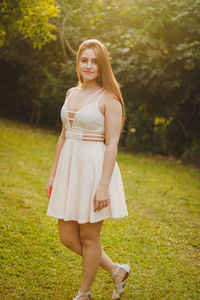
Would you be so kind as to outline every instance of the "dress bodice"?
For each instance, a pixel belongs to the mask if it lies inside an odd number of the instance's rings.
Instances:
[[[92,141],[92,136],[99,137],[97,138],[101,140],[105,138],[104,121],[104,117],[99,107],[99,102],[105,92],[102,88],[95,92],[78,111],[72,111],[68,109],[68,104],[71,97],[76,88],[75,88],[66,99],[63,106],[61,110],[61,119],[65,127],[66,134],[65,137],[68,138],[73,138],[82,139],[84,133],[88,137],[90,136]],[[93,99],[96,101],[90,101]],[[94,96],[98,95],[98,97]]]

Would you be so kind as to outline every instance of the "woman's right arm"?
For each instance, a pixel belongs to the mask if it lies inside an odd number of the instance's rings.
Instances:
[[[58,163],[58,162],[63,145],[65,141],[65,128],[63,123],[61,134],[60,134],[56,148],[56,152],[54,161],[50,174],[48,182],[46,187],[47,197],[50,198],[50,196],[54,179],[55,176]]]
[[[65,129],[64,124],[63,124],[61,133],[57,144],[55,157],[52,169],[51,170],[49,179],[46,187],[47,197],[50,198],[52,188],[54,179],[56,172],[58,162],[59,158],[63,145],[65,141]],[[69,96],[70,92],[77,87],[73,87],[69,89],[68,90],[66,94],[66,97]],[[66,102],[66,99],[65,100]]]

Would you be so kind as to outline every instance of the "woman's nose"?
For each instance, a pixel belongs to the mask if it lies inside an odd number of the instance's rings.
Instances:
[[[88,61],[87,67],[90,68],[91,68],[91,61]]]

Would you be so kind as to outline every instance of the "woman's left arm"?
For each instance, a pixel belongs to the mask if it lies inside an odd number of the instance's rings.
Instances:
[[[105,207],[109,204],[109,194],[108,189],[111,178],[115,164],[117,155],[118,145],[119,140],[120,136],[122,119],[122,107],[121,103],[110,95],[106,95],[107,98],[105,102],[105,127],[106,143],[106,147],[104,157],[102,174],[99,185],[96,192],[94,202],[94,211],[98,211]]]

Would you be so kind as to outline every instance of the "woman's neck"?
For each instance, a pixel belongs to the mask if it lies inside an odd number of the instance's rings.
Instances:
[[[99,88],[99,86],[96,81],[97,80],[93,81],[83,81],[82,86],[82,88],[86,90],[90,89],[94,89]]]

